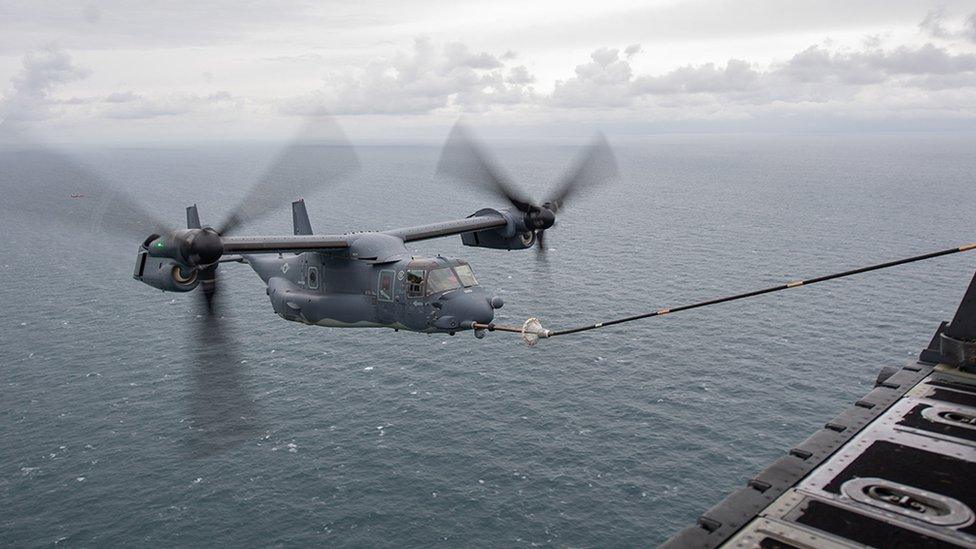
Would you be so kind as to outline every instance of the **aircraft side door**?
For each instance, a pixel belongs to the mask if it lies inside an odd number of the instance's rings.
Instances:
[[[397,319],[396,270],[392,269],[381,269],[377,274],[376,286],[377,314],[380,323],[387,324],[393,324]]]
[[[397,273],[402,293],[398,295],[403,299],[401,321],[412,329],[420,331],[425,330],[428,326],[429,317],[426,297],[427,269],[420,267],[409,267],[405,270]],[[400,276],[400,272],[404,272],[402,280]]]

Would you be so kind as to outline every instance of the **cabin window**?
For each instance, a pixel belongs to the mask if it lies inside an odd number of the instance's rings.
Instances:
[[[377,291],[377,300],[387,302],[393,301],[394,293],[394,271],[390,270],[385,270],[380,272],[379,277]]]
[[[469,287],[479,285],[469,265],[465,264],[460,264],[454,268],[461,283],[465,287]]]
[[[316,267],[308,267],[307,272],[307,281],[309,289],[317,289],[319,286],[319,282],[318,271]]]
[[[427,293],[429,295],[459,288],[460,284],[456,275],[450,268],[438,268],[430,271],[428,275]]]
[[[407,271],[406,278],[406,296],[409,298],[423,297],[424,293],[425,271],[412,269]]]

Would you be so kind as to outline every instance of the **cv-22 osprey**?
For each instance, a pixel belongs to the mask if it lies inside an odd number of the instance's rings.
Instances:
[[[596,139],[546,201],[538,206],[524,196],[493,166],[466,135],[461,126],[454,127],[437,167],[440,174],[473,182],[505,198],[511,206],[502,209],[484,208],[465,218],[400,229],[332,235],[314,234],[303,199],[292,203],[294,234],[283,236],[235,236],[227,234],[239,225],[240,213],[232,213],[228,221],[216,228],[202,225],[196,206],[187,207],[187,228],[147,236],[139,248],[134,274],[136,280],[166,291],[187,292],[199,288],[212,315],[214,310],[218,266],[223,262],[247,263],[264,280],[274,312],[286,320],[327,327],[381,327],[425,333],[450,333],[470,329],[481,339],[504,301],[480,286],[469,263],[463,259],[412,256],[405,245],[416,241],[458,235],[465,245],[506,250],[523,250],[535,246],[542,254],[546,230],[554,226],[557,213],[577,190],[615,176],[615,159],[602,136]]]

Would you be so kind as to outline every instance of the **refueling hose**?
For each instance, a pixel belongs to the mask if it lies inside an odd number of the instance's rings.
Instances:
[[[474,324],[473,328],[491,331],[502,331],[520,333],[527,344],[534,345],[537,340],[578,333],[624,323],[737,300],[844,277],[930,259],[976,249],[976,243],[962,246],[845,271],[803,280],[797,280],[774,286],[747,292],[669,308],[663,308],[651,312],[568,329],[554,331],[543,329],[536,318],[529,319],[522,327],[506,326],[491,324]]]

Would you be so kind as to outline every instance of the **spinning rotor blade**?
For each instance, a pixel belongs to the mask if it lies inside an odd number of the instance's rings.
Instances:
[[[258,430],[255,401],[247,387],[246,367],[241,357],[239,347],[229,332],[229,326],[220,313],[217,299],[215,271],[216,267],[212,266],[202,270],[201,276],[208,277],[211,284],[208,288],[208,278],[202,279],[198,313],[190,328],[195,339],[190,374],[189,406],[190,434],[188,449],[192,457],[204,457],[240,444],[254,435]]]
[[[562,179],[543,207],[554,213],[558,212],[564,207],[567,200],[575,194],[588,187],[597,185],[617,177],[618,173],[616,159],[605,138],[602,134],[598,133],[591,144],[579,155],[573,167]],[[543,257],[546,251],[545,236],[545,228],[536,232],[538,256]]]
[[[560,210],[568,199],[584,188],[596,185],[617,176],[617,162],[603,134],[598,134],[591,144],[580,154],[571,170],[566,174],[555,188],[548,201],[539,206],[526,198],[471,138],[462,124],[458,122],[451,130],[438,163],[437,174],[464,180],[486,189],[505,199],[525,215],[526,225],[535,232],[537,256],[542,259],[546,250],[545,230],[555,223],[554,214]]]
[[[532,201],[528,199],[513,185],[509,179],[472,139],[462,124],[458,121],[452,129],[442,151],[437,168],[437,174],[466,181],[474,185],[482,187],[505,199],[520,211],[527,212],[532,209]]]
[[[313,192],[335,181],[356,171],[360,166],[357,154],[336,122],[328,117],[317,117],[306,124],[295,140],[280,153],[261,177],[257,180],[223,222],[217,228],[218,234],[225,235],[231,233],[243,224],[257,219],[272,211],[284,201],[288,201]]]
[[[256,405],[246,386],[246,371],[240,356],[240,347],[231,334],[223,314],[217,263],[199,269],[201,312],[194,330],[197,340],[193,366],[190,411],[194,434],[191,438],[191,448],[197,456],[211,454],[244,441],[258,431],[255,416]],[[218,235],[228,234],[272,211],[284,201],[312,192],[359,168],[357,155],[334,120],[322,117],[310,121],[292,143],[280,153],[261,177],[255,182],[217,230]],[[188,210],[188,225],[200,225],[196,207]]]
[[[602,133],[598,133],[593,141],[579,156],[573,167],[562,179],[546,202],[546,206],[554,212],[558,212],[564,205],[566,201],[581,190],[607,181],[616,178],[618,174],[617,162],[614,154]]]
[[[200,283],[199,287],[208,316],[215,317],[217,310],[217,278],[216,276],[217,264],[202,268],[199,273]]]
[[[257,431],[254,401],[246,387],[245,368],[239,354],[239,345],[229,333],[221,305],[218,263],[199,268],[201,309],[195,329],[196,351],[194,358],[190,411],[195,435],[190,442],[195,454],[207,455],[241,442]],[[284,149],[219,226],[217,234],[227,234],[275,209],[281,201],[312,192],[360,168],[357,155],[336,123],[328,118],[318,118],[309,122],[292,143]],[[200,225],[195,205],[187,210],[188,225]]]
[[[5,122],[0,126],[0,184],[4,197],[3,202],[10,211],[21,214],[28,214],[39,220],[55,219],[81,229],[123,237],[138,242],[143,240],[150,234],[167,234],[172,227],[146,210],[136,199],[103,179],[66,154],[40,145],[32,141],[26,133]]]
[[[190,444],[196,454],[213,453],[244,440],[255,430],[254,401],[247,392],[239,345],[233,340],[220,306],[216,260],[220,259],[221,249],[218,232],[200,225],[195,206],[186,216],[191,236],[187,237],[193,264],[198,270],[200,311],[191,327],[195,341],[192,352],[188,401],[193,429]],[[15,211],[32,214],[38,219],[62,219],[78,226],[113,232],[142,243],[150,234],[174,235],[173,227],[160,221],[126,193],[106,183],[64,155],[48,150],[31,150],[22,135],[13,132],[10,125],[0,124],[0,182],[4,195],[3,204]],[[295,142],[282,152],[219,226],[219,233],[227,233],[270,212],[282,202],[312,191],[358,168],[358,159],[338,126],[329,119],[320,118],[308,123]]]

